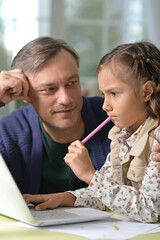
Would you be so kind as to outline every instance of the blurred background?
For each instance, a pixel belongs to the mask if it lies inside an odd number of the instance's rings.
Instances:
[[[28,42],[39,36],[50,36],[63,39],[69,43],[78,53],[80,57],[80,75],[83,95],[88,96],[98,95],[96,67],[101,57],[106,53],[118,45],[124,43],[145,40],[150,41],[160,48],[160,32],[159,28],[160,16],[160,0],[13,0],[0,0],[0,70],[9,70],[12,59],[20,49]],[[0,109],[0,117],[10,112],[24,103],[20,101],[15,101]]]

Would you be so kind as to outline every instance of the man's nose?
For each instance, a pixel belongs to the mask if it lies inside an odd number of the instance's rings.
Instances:
[[[71,100],[70,99],[69,93],[68,93],[67,89],[60,89],[58,93],[57,103],[58,101],[59,104],[63,104],[66,105],[70,104]]]

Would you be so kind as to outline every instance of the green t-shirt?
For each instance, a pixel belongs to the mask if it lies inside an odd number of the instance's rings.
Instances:
[[[66,154],[68,151],[68,146],[71,144],[63,144],[55,142],[51,139],[44,129],[40,121],[42,139],[43,143],[43,158],[42,171],[41,186],[40,193],[44,194],[46,193],[50,193],[63,192],[69,190],[73,190],[87,186],[87,184],[79,180],[75,175],[69,166],[65,163],[64,158]],[[89,142],[88,141],[85,145],[87,148],[92,161],[92,164],[95,166],[92,155]]]

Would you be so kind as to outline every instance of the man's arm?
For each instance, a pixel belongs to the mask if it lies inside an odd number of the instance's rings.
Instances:
[[[152,152],[151,159],[154,161],[160,162],[160,147],[160,143],[156,144],[153,148],[154,152]],[[157,168],[160,172],[160,163],[157,165]]]
[[[13,70],[0,72],[0,100],[1,104],[0,106],[3,106],[3,104],[6,104],[14,100],[23,100],[29,103],[30,99],[28,96],[29,86],[28,81],[22,69],[15,69]]]

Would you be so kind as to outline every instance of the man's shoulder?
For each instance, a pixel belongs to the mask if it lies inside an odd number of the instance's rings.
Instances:
[[[98,111],[99,113],[99,111],[104,113],[104,111],[102,109],[103,104],[104,100],[104,98],[103,97],[95,96],[93,97],[83,97],[83,108],[84,112],[85,110],[89,111],[87,110],[91,109],[97,112]]]
[[[105,111],[104,112],[102,108],[103,102],[103,98],[101,97],[95,96],[97,97],[83,97],[83,102],[82,115],[85,121],[95,122],[95,124],[97,124],[99,123],[107,117],[107,115]]]
[[[104,110],[102,108],[104,100],[104,98],[102,97],[96,96],[94,97],[83,97],[83,102],[82,115],[86,125],[89,129],[91,132],[91,128],[93,130],[94,128],[98,126],[101,122],[105,120],[108,116]],[[110,121],[107,125],[106,129],[109,130],[113,125],[112,121]],[[105,128],[106,127],[102,128],[105,129]]]
[[[104,98],[99,96],[95,96],[91,97],[83,97],[83,103],[86,104],[90,103],[93,104],[103,104],[104,100]]]
[[[83,97],[83,109],[84,113],[86,111],[90,112],[88,111],[92,111],[96,113],[100,112],[101,113],[105,115],[107,114],[103,111],[103,109],[102,108],[104,100],[104,98],[102,97],[96,96],[94,97]]]

